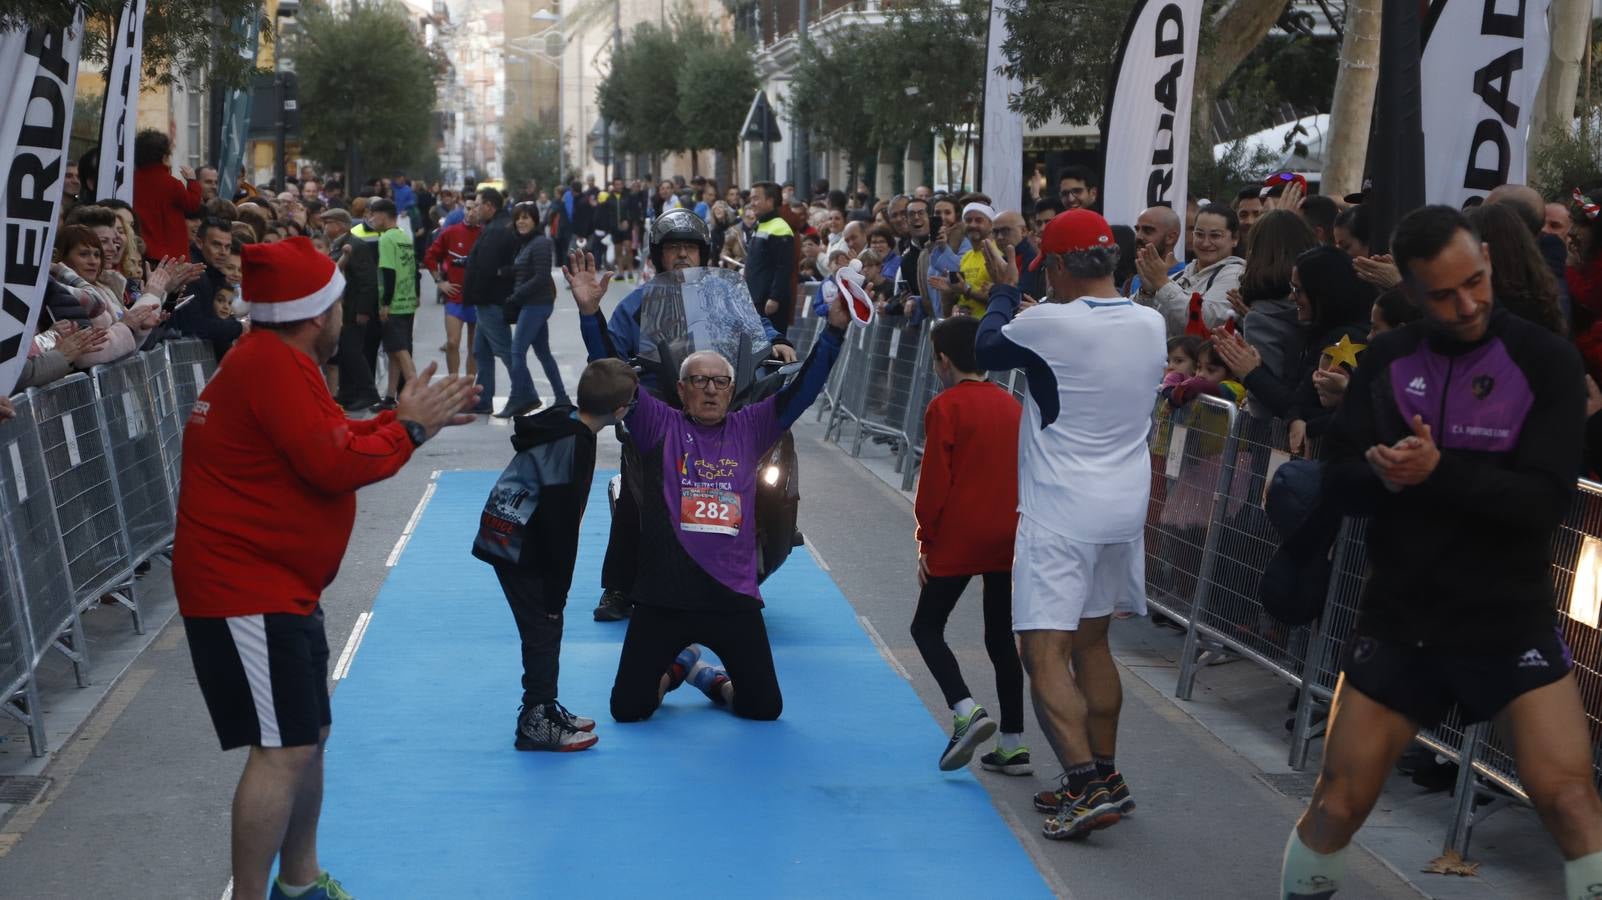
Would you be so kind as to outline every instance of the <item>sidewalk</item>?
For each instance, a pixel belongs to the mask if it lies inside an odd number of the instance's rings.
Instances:
[[[1480,865],[1476,877],[1442,876],[1421,871],[1441,853],[1454,802],[1447,792],[1425,793],[1404,776],[1393,775],[1373,814],[1356,841],[1423,895],[1439,898],[1511,898],[1562,896],[1562,858],[1531,809],[1511,805],[1475,822],[1468,859]],[[1179,701],[1174,695],[1185,634],[1177,629],[1153,626],[1113,628],[1112,645],[1119,664],[1180,718],[1196,724],[1232,750],[1253,769],[1255,780],[1303,808],[1311,795],[1323,746],[1317,741],[1307,771],[1299,772],[1289,767],[1289,733],[1284,724],[1292,717],[1293,686],[1244,660],[1234,659],[1205,668],[1199,675],[1192,701]],[[894,470],[895,460],[887,446],[865,441],[858,463],[910,506],[914,493],[900,491],[902,475]],[[841,448],[829,448],[847,458],[852,428],[847,425]]]

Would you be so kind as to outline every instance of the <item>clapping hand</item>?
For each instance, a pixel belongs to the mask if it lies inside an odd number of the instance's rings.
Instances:
[[[1401,283],[1401,277],[1392,257],[1388,254],[1368,257],[1357,257],[1353,259],[1353,266],[1356,274],[1361,280],[1374,285],[1381,290],[1388,290]]]
[[[1137,249],[1135,264],[1141,280],[1142,293],[1155,293],[1169,282],[1167,265],[1154,247],[1148,244]]]
[[[1440,452],[1433,440],[1431,429],[1418,414],[1414,414],[1411,424],[1413,434],[1397,442],[1394,446],[1376,445],[1366,451],[1365,458],[1386,487],[1394,492],[1403,488],[1420,484],[1432,474],[1440,459]]]
[[[1260,353],[1237,333],[1233,333],[1222,327],[1213,329],[1213,345],[1226,365],[1237,379],[1243,379],[1262,363]]]
[[[434,383],[433,378],[438,368],[437,363],[431,363],[408,382],[399,395],[395,414],[397,419],[416,422],[424,427],[427,437],[431,437],[444,427],[472,422],[475,416],[464,411],[477,405],[482,388],[474,383],[474,379],[452,375]]]
[[[54,349],[74,365],[83,357],[104,348],[109,342],[109,334],[105,329],[97,328],[76,329],[63,334],[57,341]]]
[[[1236,319],[1243,320],[1249,311],[1249,305],[1245,302],[1239,288],[1231,288],[1226,291],[1226,298],[1234,311]]]
[[[1331,408],[1337,406],[1343,398],[1350,380],[1350,375],[1337,365],[1328,369],[1315,370],[1312,374],[1312,382],[1321,406]],[[1602,408],[1602,395],[1598,395],[1598,406]]]

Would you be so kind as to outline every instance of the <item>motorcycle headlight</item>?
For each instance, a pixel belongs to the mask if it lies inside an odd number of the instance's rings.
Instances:
[[[765,483],[770,486],[774,486],[778,484],[781,473],[778,466],[770,464],[766,466],[762,474],[762,478]]]

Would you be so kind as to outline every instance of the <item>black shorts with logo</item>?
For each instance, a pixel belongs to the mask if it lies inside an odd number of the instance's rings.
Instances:
[[[382,322],[382,347],[385,353],[412,352],[414,314],[391,314]]]
[[[1533,633],[1527,639],[1510,644],[1510,649],[1489,652],[1413,646],[1357,635],[1348,642],[1344,670],[1348,684],[1366,696],[1403,715],[1422,728],[1430,728],[1444,719],[1454,702],[1461,708],[1464,725],[1492,719],[1516,697],[1558,681],[1573,668],[1572,656],[1557,627]]]
[[[329,652],[325,633],[323,612],[319,604],[312,614],[274,613],[218,618],[184,618],[184,623],[197,679],[223,750],[244,746],[285,747],[313,745],[319,742],[321,729],[332,722],[327,680]]]

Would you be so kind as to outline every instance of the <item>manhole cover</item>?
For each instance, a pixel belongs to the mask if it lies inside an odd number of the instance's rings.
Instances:
[[[1293,773],[1264,773],[1256,776],[1270,787],[1285,796],[1295,798],[1308,798],[1312,796],[1317,779],[1317,774]]]
[[[19,776],[0,776],[0,803],[19,805],[29,805],[41,796],[51,783],[51,779],[47,777]]]

